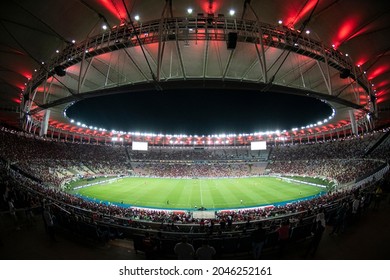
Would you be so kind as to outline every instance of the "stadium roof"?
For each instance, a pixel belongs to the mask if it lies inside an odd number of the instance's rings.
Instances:
[[[0,96],[1,100],[0,121],[9,125],[27,127],[26,119],[30,120],[32,126],[39,126],[46,109],[50,109],[49,126],[60,130],[84,133],[101,134],[108,133],[93,128],[78,126],[63,115],[64,111],[74,102],[97,96],[128,92],[161,91],[179,88],[244,89],[260,93],[276,92],[313,97],[327,102],[336,110],[336,115],[325,122],[298,129],[298,133],[318,132],[327,131],[350,124],[350,112],[354,114],[362,127],[367,126],[366,117],[369,112],[377,127],[389,123],[390,81],[390,3],[386,1],[292,0],[237,1],[207,0],[203,1],[153,0],[85,0],[37,1],[14,0],[2,2],[0,12]]]

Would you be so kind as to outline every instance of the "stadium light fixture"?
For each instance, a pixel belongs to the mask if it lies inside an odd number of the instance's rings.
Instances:
[[[231,15],[229,16],[234,16],[235,14],[235,10],[234,9],[230,9],[229,14]]]
[[[187,11],[188,14],[192,14],[193,10],[192,8],[188,8]]]
[[[134,19],[137,21],[141,20],[140,19],[140,16],[139,15],[135,15]]]

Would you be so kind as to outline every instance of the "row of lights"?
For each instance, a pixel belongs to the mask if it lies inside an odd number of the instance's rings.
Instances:
[[[210,140],[208,141],[204,141],[196,142],[198,141],[187,142],[190,144],[195,144],[193,145],[200,144],[227,144],[232,143],[228,140],[224,140],[226,141],[221,140],[217,140],[213,142],[214,141]],[[181,141],[177,140],[177,141],[170,140],[169,143],[172,144],[183,144],[187,143],[185,141]]]
[[[279,131],[281,130],[258,132],[251,133],[229,134],[223,134],[203,135],[199,136],[197,135],[175,134],[162,134],[135,132],[130,132],[118,131],[114,129],[110,131],[112,134],[125,135],[138,136],[155,137],[180,138],[193,138],[191,137],[198,138],[219,138],[242,137],[255,136],[274,135],[278,135],[282,133],[286,133],[288,131],[286,130]],[[80,127],[103,132],[109,131],[107,129],[95,127],[93,126],[89,126],[79,121],[75,121],[74,119],[71,119],[70,122]]]
[[[236,15],[235,14],[235,10],[231,9],[229,11],[229,15],[232,16]],[[108,29],[108,26],[105,22],[102,26],[103,31]],[[137,21],[141,20],[140,19],[140,17],[138,14],[134,16],[134,20]],[[192,14],[193,13],[193,9],[192,8],[188,8],[187,11],[188,14]]]
[[[313,128],[317,126],[320,126],[326,123],[332,119],[334,118],[335,114],[335,110],[336,109],[332,108],[332,112],[331,116],[330,116],[327,118],[321,121],[316,122],[318,123],[311,124],[304,126],[301,127],[301,129],[304,129]],[[298,131],[299,129],[297,128],[293,128],[292,131]]]

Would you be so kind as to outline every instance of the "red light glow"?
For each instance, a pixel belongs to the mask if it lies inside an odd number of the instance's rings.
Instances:
[[[385,87],[389,85],[390,83],[390,81],[389,80],[386,80],[382,81],[376,84],[376,87],[379,88]]]
[[[381,103],[385,101],[385,98],[383,97],[379,98],[377,100],[378,105],[380,103]]]
[[[382,74],[387,72],[390,71],[390,65],[386,65],[388,64],[381,66],[372,71],[370,71],[368,78],[369,80],[373,80],[374,79]]]
[[[347,18],[338,29],[336,36],[334,37],[332,41],[333,41],[336,47],[336,48],[346,41],[350,39],[354,34],[353,32],[357,28],[359,20],[356,18]]]
[[[120,20],[124,19],[126,16],[126,12],[125,8],[122,3],[122,1],[118,1],[112,0],[114,1],[106,0],[99,0],[100,4],[113,15],[119,19]]]
[[[368,58],[360,58],[358,59],[357,59],[356,63],[357,67],[359,64],[359,67],[363,66],[368,60]]]
[[[202,10],[206,15],[210,13],[214,13],[214,14],[218,12],[221,6],[220,1],[216,1],[198,0],[199,6],[200,6]]]
[[[295,6],[294,9],[290,9],[287,13],[287,19],[285,20],[282,21],[285,22],[286,22],[286,26],[293,28],[294,28],[294,25],[298,23],[304,19],[305,17],[309,15],[309,14],[315,6],[318,0],[310,0],[303,8],[302,10],[298,9],[298,11]]]
[[[24,73],[19,73],[26,78],[28,80],[30,80],[32,76],[32,74],[28,72],[22,72]]]
[[[376,93],[377,98],[378,97],[381,97],[385,95],[387,93],[385,92],[387,91],[383,90]]]

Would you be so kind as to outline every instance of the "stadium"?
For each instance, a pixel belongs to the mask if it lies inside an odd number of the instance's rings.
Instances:
[[[206,246],[214,248],[212,259],[388,259],[389,224],[384,218],[388,208],[390,143],[389,88],[389,5],[384,1],[271,1],[175,0],[135,1],[122,0],[38,1],[13,0],[1,4],[1,63],[0,158],[1,180],[0,245],[5,249],[1,259],[202,259],[197,250]],[[373,240],[362,253],[337,251],[338,246],[356,246],[364,236]],[[175,248],[185,238],[194,250],[190,256],[181,256]]]

